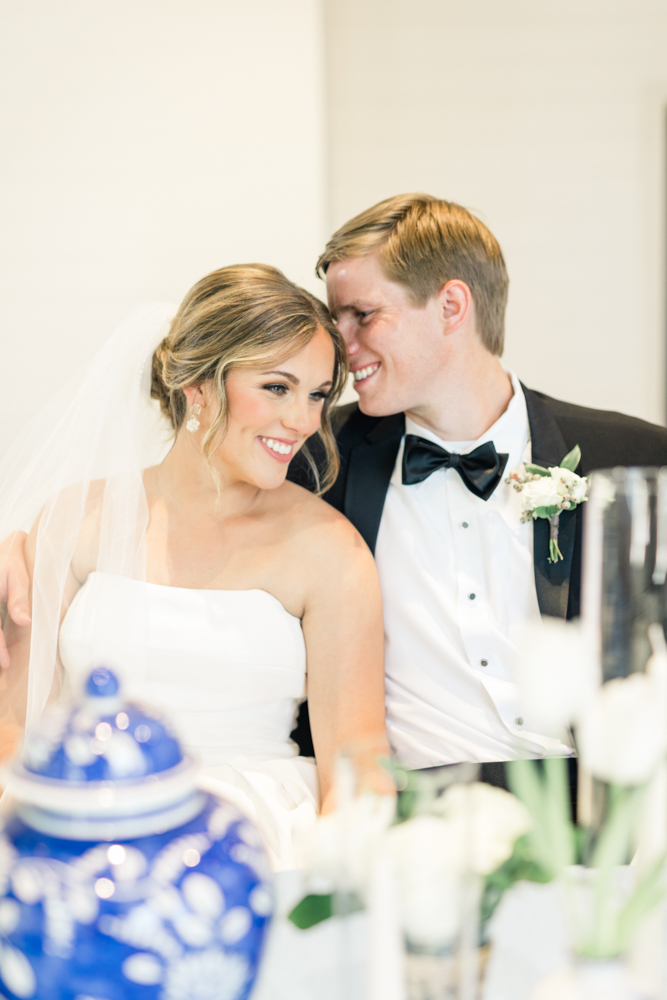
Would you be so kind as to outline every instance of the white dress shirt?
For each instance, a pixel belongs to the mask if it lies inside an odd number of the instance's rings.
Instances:
[[[484,435],[474,442],[445,442],[407,417],[406,432],[432,441],[451,452],[465,453],[492,439],[498,452],[510,454],[502,480],[487,502],[470,493],[455,469],[440,469],[420,484],[402,485],[402,442],[385,502],[376,547],[376,558],[384,599],[388,735],[394,752],[403,765],[414,768],[464,761],[495,761],[568,754],[573,751],[556,740],[528,731],[529,721],[522,718],[511,667],[523,625],[540,619],[534,576],[532,523],[521,524],[521,496],[503,480],[532,454],[525,397],[516,377],[511,375],[514,394],[506,411]]]

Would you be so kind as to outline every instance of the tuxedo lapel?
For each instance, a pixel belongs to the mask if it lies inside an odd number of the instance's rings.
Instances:
[[[543,518],[534,520],[534,566],[537,596],[541,614],[564,618],[567,614],[576,533],[577,509],[562,512],[559,519],[559,546],[564,558],[556,563],[549,563],[549,521]],[[538,394],[522,386],[525,395],[531,436],[532,463],[547,467],[560,465],[568,450],[565,440],[552,412]]]
[[[351,450],[349,457],[343,512],[355,526],[374,553],[386,495],[395,464],[401,439],[404,433],[405,416],[401,413],[381,419],[366,436],[363,442]]]

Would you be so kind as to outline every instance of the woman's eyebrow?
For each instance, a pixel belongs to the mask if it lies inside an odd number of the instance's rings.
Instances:
[[[278,370],[273,370],[264,373],[267,375],[277,375],[285,378],[289,381],[294,385],[299,385],[300,381],[295,375],[291,373]]]

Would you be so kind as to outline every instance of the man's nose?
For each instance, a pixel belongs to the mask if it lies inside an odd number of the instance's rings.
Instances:
[[[338,320],[337,324],[338,328],[344,339],[347,347],[350,358],[354,357],[359,351],[360,347],[357,337],[358,325],[353,317],[343,316]]]

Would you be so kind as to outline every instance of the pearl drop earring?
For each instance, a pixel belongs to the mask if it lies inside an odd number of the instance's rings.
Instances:
[[[197,418],[201,412],[202,408],[200,404],[196,403],[191,406],[191,415],[186,424],[186,429],[192,433],[196,432],[200,426],[200,422]]]

